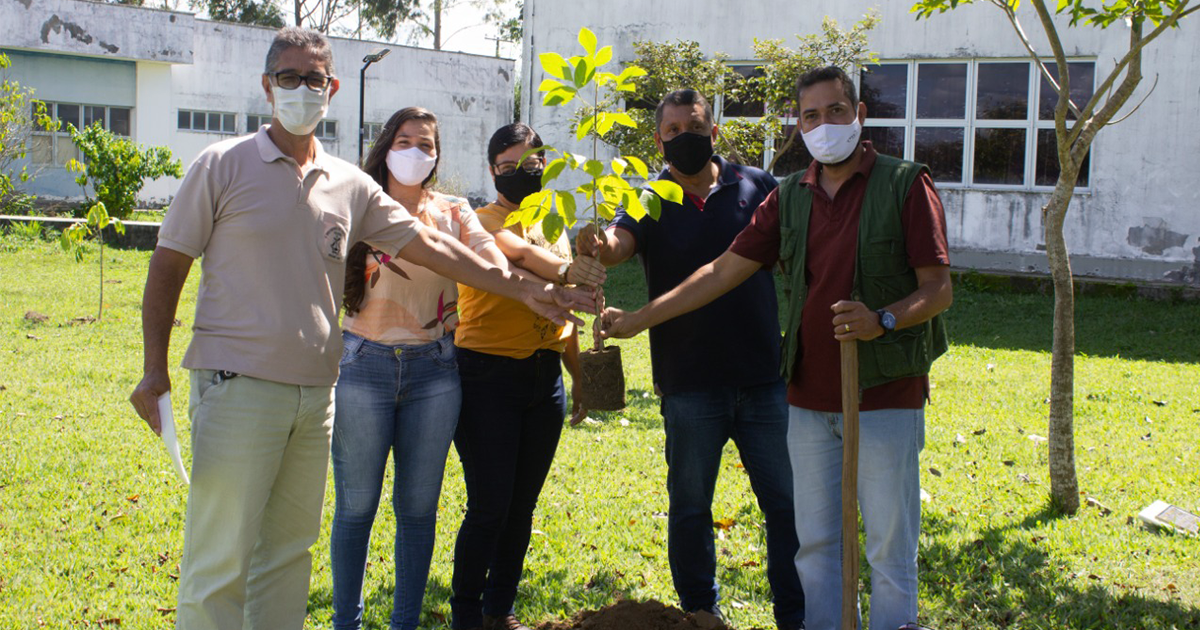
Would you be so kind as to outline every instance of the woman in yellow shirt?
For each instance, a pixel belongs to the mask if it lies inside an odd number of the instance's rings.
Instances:
[[[533,512],[558,444],[567,405],[561,370],[564,363],[578,385],[578,334],[572,325],[558,326],[513,300],[460,285],[459,303],[460,323],[455,335],[462,388],[462,407],[454,442],[463,465],[468,507],[456,541],[452,585],[453,628],[460,630],[529,630],[514,617],[514,600],[531,534]],[[604,267],[593,258],[581,257],[573,261],[566,233],[555,243],[546,242],[540,225],[503,227],[508,214],[517,209],[524,197],[540,190],[545,154],[534,154],[521,163],[523,154],[543,144],[537,133],[521,122],[497,129],[488,146],[489,167],[498,193],[496,201],[478,210],[477,217],[512,265],[522,267],[542,277],[564,283],[597,286],[605,279]],[[587,415],[573,390],[572,425]]]

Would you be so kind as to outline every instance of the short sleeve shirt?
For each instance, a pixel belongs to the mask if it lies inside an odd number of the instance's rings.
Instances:
[[[520,301],[460,284],[459,289],[460,322],[455,334],[456,346],[479,352],[518,359],[528,358],[536,351],[546,349],[561,353],[565,351],[568,340],[574,333],[573,324],[560,326],[533,311]],[[565,231],[555,243],[550,243],[544,238],[541,223],[535,224],[527,229],[519,223],[503,227],[509,211],[495,202],[479,209],[477,214],[484,229],[491,235],[506,229],[533,245],[544,248],[565,261],[571,261],[570,245]]]
[[[739,286],[700,309],[652,327],[649,332],[653,379],[664,394],[691,392],[721,386],[743,387],[773,382],[779,379],[780,332],[777,299],[771,270],[763,268]],[[696,270],[720,256],[752,218],[755,210],[778,184],[772,176],[760,169],[739,165],[714,157],[719,167],[717,182],[704,200],[686,194],[682,205],[663,201],[659,220],[648,217],[636,221],[621,210],[614,221],[617,228],[630,232],[636,243],[636,251],[643,267],[651,300],[673,289]],[[664,169],[658,179],[672,180],[669,169]]]
[[[875,162],[876,152],[869,142],[864,142],[865,154],[859,168],[831,199],[819,184],[820,164],[814,161],[799,184],[814,193],[806,247],[806,281],[809,291],[801,314],[800,339],[796,367],[788,387],[788,401],[790,405],[818,411],[841,412],[839,357],[839,342],[834,338],[831,306],[839,300],[848,299],[853,285],[853,264],[845,264],[856,254],[859,219],[867,182]],[[931,178],[922,172],[908,193],[901,214],[908,265],[913,268],[949,265],[949,260],[944,211]],[[778,262],[780,245],[778,191],[774,191],[758,209],[751,223],[730,248],[734,253],[769,266]],[[860,405],[863,411],[893,408],[922,408],[928,396],[928,377],[924,376],[891,381],[864,391]]]
[[[423,227],[364,172],[347,162],[326,154],[316,140],[316,155],[302,175],[295,160],[284,155],[269,138],[266,125],[255,134],[215,144],[204,150],[190,168],[160,228],[158,245],[201,259],[201,275],[192,340],[182,363],[186,368],[223,370],[283,383],[308,386],[330,386],[336,381],[342,341],[337,331],[337,316],[344,285],[345,259],[350,244],[362,240],[383,251],[398,253]]]
[[[421,266],[393,257],[389,253],[373,249],[368,253],[364,274],[365,290],[360,309],[354,314],[343,317],[343,329],[376,342],[389,345],[426,343],[438,339],[456,328],[458,323],[458,285],[452,280]],[[480,254],[494,239],[484,228],[466,200],[430,192],[418,214],[422,223],[460,242]]]

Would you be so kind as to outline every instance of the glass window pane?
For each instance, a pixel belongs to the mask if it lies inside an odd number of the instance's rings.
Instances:
[[[803,170],[811,164],[812,159],[798,131],[793,142],[783,154],[778,157],[772,170],[772,174],[776,176],[783,176]],[[794,125],[783,125],[781,131],[781,137],[775,139],[775,146],[777,150],[782,148],[793,131]]]
[[[74,104],[68,104],[58,103],[56,107],[57,111],[57,117],[62,123],[62,127],[58,130],[62,133],[68,133],[67,124],[71,124],[78,129],[81,127],[80,122],[81,106]]]
[[[977,184],[993,184],[1020,185],[1024,184],[1026,129],[994,128],[982,128],[975,131],[974,166],[973,182]]]
[[[1094,93],[1094,62],[1068,62],[1069,76],[1071,82],[1070,89],[1071,100],[1081,110]],[[1039,117],[1043,120],[1053,120],[1055,107],[1057,102],[1057,93],[1043,75],[1040,80]],[[1057,63],[1047,63],[1047,67],[1050,73],[1058,80]],[[1067,119],[1074,120],[1075,116],[1068,108]]]
[[[214,131],[218,132],[222,130],[221,119],[221,114],[209,112],[207,115],[207,129],[210,131]]]
[[[337,121],[324,121],[325,125],[325,133],[326,137],[333,139],[337,139]]]
[[[233,114],[224,114],[222,117],[222,128],[224,132],[229,133],[235,133],[235,119]]]
[[[32,162],[36,164],[50,164],[53,159],[53,138],[49,135],[35,135],[30,138],[29,151],[29,156]]]
[[[131,135],[131,110],[127,108],[113,107],[109,109],[109,119],[110,129],[114,134],[127,137]]]
[[[191,130],[191,113],[181,109],[178,113],[177,124],[177,128],[181,130]]]
[[[83,111],[84,115],[84,119],[83,123],[85,127],[90,126],[96,122],[100,122],[102,127],[105,125],[105,108],[100,106],[84,106]]]
[[[57,152],[54,162],[56,165],[63,166],[70,160],[75,159],[79,159],[79,154],[77,148],[69,136],[57,136],[55,139]]]
[[[964,130],[960,128],[942,127],[919,127],[915,129],[914,144],[914,160],[927,165],[930,169],[935,182],[961,183],[963,179]]]
[[[896,157],[904,157],[905,127],[880,127],[870,126],[863,128],[862,139],[870,141],[877,152]]]
[[[735,117],[758,117],[764,115],[764,107],[762,101],[750,101],[740,102],[726,95],[722,110],[724,116]],[[732,71],[746,78],[763,76],[764,72],[756,66],[749,65],[731,66]]]
[[[905,118],[907,98],[907,76],[908,66],[900,64],[884,64],[879,66],[872,66],[862,70],[860,82],[861,101],[867,105],[867,118]]]
[[[980,63],[978,69],[976,118],[983,120],[1019,120],[1026,119],[1028,115],[1028,84],[1030,64],[1026,62],[1011,62],[1009,63]]]
[[[1035,184],[1039,186],[1052,186],[1056,185],[1060,170],[1055,135],[1055,131],[1051,129],[1038,129],[1037,134],[1037,151],[1035,169]],[[1080,188],[1089,186],[1090,164],[1090,149],[1082,163],[1075,186]]]
[[[917,75],[916,118],[964,119],[967,93],[967,63],[944,64],[918,64]]]

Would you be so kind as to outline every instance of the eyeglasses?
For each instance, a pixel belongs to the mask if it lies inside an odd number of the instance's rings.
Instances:
[[[521,170],[529,174],[540,174],[545,168],[541,157],[531,157],[524,162],[521,166]],[[501,176],[510,176],[516,174],[518,168],[516,164],[512,162],[506,162],[494,166],[496,175]]]
[[[330,85],[334,78],[333,76],[321,74],[300,75],[294,72],[287,71],[268,73],[268,75],[274,77],[276,85],[282,89],[287,90],[292,90],[296,89],[303,83],[311,90],[319,92],[324,90]]]

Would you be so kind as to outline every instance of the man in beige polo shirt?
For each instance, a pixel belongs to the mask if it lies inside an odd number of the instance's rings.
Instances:
[[[165,219],[151,260],[143,301],[144,375],[130,399],[154,432],[160,431],[156,399],[171,388],[166,353],[179,296],[194,259],[200,257],[202,272],[192,340],[182,364],[191,370],[190,412],[193,455],[176,626],[185,630],[252,628],[301,629],[305,620],[312,545],[318,536],[333,416],[332,393],[342,347],[337,318],[349,245],[360,240],[460,282],[522,301],[558,323],[571,318],[568,308],[594,309],[589,297],[520,279],[485,262],[462,245],[422,226],[360,169],[325,153],[312,134],[338,87],[329,43],[321,34],[293,27],[280,30],[268,51],[262,86],[274,108],[273,121],[253,135],[217,143],[204,151],[191,167]]]

